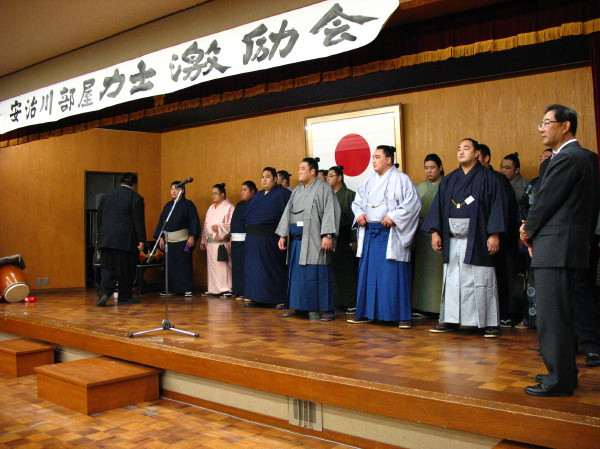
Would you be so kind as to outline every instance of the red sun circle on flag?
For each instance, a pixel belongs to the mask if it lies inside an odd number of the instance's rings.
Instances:
[[[337,166],[344,166],[344,174],[348,176],[357,176],[364,172],[368,166],[371,158],[371,153],[370,148],[366,140],[360,134],[349,134],[340,139],[335,150],[335,159]]]

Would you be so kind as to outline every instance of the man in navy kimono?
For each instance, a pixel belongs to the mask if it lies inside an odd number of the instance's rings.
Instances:
[[[495,174],[500,183],[504,207],[506,222],[506,231],[500,235],[500,248],[498,252],[493,258],[498,286],[499,310],[501,327],[511,327],[520,322],[524,312],[523,296],[518,293],[518,287],[520,280],[518,273],[525,269],[524,257],[518,253],[519,229],[520,223],[518,217],[518,202],[513,188],[508,178],[500,172],[494,170],[490,164],[491,158],[491,151],[487,145],[480,143],[478,147],[479,151],[478,159],[481,164]]]
[[[441,180],[439,189],[423,225],[422,229],[432,234],[432,249],[443,254],[444,272],[440,316],[440,323],[431,332],[449,332],[458,329],[459,325],[485,328],[485,338],[495,338],[499,336],[498,291],[492,256],[498,252],[500,243],[499,235],[505,231],[506,223],[506,213],[501,192],[501,186],[495,174],[481,165],[478,160],[478,142],[468,137],[459,143],[457,154],[460,167]]]
[[[288,281],[288,277],[285,254],[280,251],[278,247],[279,236],[275,232],[279,222],[291,195],[290,191],[277,183],[277,171],[272,167],[264,167],[261,177],[261,182],[263,189],[252,198],[245,213],[246,227],[246,250],[244,298],[248,301],[245,307],[267,306],[274,307],[285,302]]]

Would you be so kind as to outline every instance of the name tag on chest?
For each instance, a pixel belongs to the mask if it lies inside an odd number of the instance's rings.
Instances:
[[[465,199],[463,203],[460,203],[456,204],[456,208],[460,209],[462,205],[470,205],[475,199],[471,196],[469,196],[469,197]]]

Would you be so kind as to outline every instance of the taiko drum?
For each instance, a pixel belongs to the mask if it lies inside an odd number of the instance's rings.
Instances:
[[[29,295],[30,289],[23,271],[18,267],[14,265],[5,265],[0,267],[0,293],[7,302],[18,302],[24,300]]]

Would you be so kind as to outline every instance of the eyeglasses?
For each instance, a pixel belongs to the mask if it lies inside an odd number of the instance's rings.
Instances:
[[[325,177],[331,179],[331,178],[335,178],[336,177],[340,175],[334,175],[336,174],[330,175],[329,174]]]
[[[541,130],[547,127],[552,123],[563,123],[563,121],[551,120],[547,120],[537,125],[538,130],[542,131]]]

